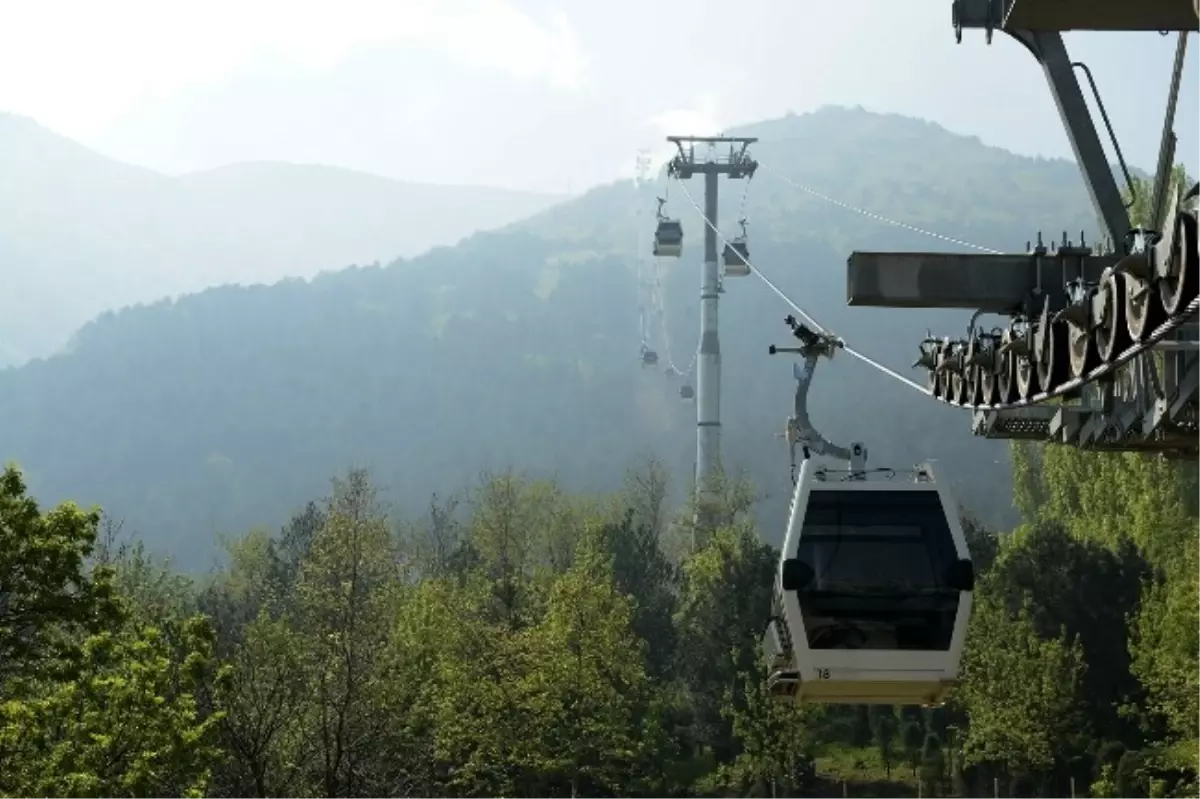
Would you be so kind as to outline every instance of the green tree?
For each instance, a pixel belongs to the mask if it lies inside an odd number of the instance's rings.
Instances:
[[[924,746],[926,742],[926,733],[923,725],[913,721],[905,721],[902,726],[900,732],[900,739],[904,756],[912,770],[912,776],[916,776],[923,759]]]
[[[643,524],[635,524],[636,511],[630,507],[619,522],[605,524],[599,528],[597,545],[613,559],[613,582],[616,588],[633,602],[632,628],[637,636],[645,642],[647,666],[650,674],[656,678],[667,678],[675,653],[675,629],[672,621],[676,606],[677,571],[667,558],[653,529]]]
[[[1200,772],[1200,732],[1197,720],[1200,716],[1197,653],[1200,649],[1200,616],[1197,598],[1200,594],[1197,538],[1193,535],[1182,549],[1181,555],[1160,577],[1148,583],[1140,611],[1132,621],[1131,646],[1133,653],[1132,669],[1148,690],[1148,709],[1150,714],[1164,720],[1168,733],[1164,766],[1190,769],[1193,774]]]
[[[537,612],[528,605],[531,576],[537,564],[541,545],[545,544],[546,522],[553,513],[558,499],[557,487],[550,483],[535,483],[524,480],[514,472],[486,475],[476,497],[470,532],[470,542],[494,587],[499,615],[513,630],[526,625]]]
[[[196,695],[203,682],[215,676],[212,655],[213,631],[203,616],[188,620],[177,635],[165,634],[156,628],[132,624],[90,635],[82,644],[77,676],[68,681],[41,682],[33,696],[0,704],[0,792],[7,795],[112,796],[204,796],[213,766],[223,754],[215,745],[215,727],[223,715],[219,711],[202,718]],[[170,636],[187,641],[182,659],[168,641]]]
[[[934,796],[945,791],[947,768],[945,756],[941,740],[934,733],[930,733],[925,736],[920,752],[920,777],[923,783]]]
[[[611,559],[590,535],[582,544],[575,563],[551,588],[544,619],[521,635],[525,642],[524,650],[530,657],[529,667],[515,687],[522,699],[518,703],[529,724],[521,759],[526,769],[538,774],[551,785],[569,786],[570,795],[620,794],[634,788],[644,763],[655,760],[659,752],[644,750],[641,714],[647,708],[649,684],[644,669],[643,643],[632,630],[632,602],[614,588]]]
[[[96,510],[85,512],[69,501],[43,514],[34,499],[28,496],[21,472],[14,466],[7,466],[0,475],[0,700],[21,695],[25,682],[47,675],[47,669],[68,670],[79,654],[79,638],[86,632],[100,632],[120,617],[112,598],[112,567],[87,568],[86,563],[96,546],[100,514]]]
[[[234,651],[225,702],[226,714],[222,720],[221,733],[227,759],[222,777],[222,794],[233,796],[276,796],[301,795],[306,787],[304,779],[307,766],[315,753],[316,743],[306,730],[313,721],[313,705],[305,670],[304,641],[286,615],[274,618],[264,609],[244,630],[241,643]]]
[[[814,723],[823,713],[822,709],[798,706],[791,702],[783,702],[768,693],[761,669],[740,675],[745,702],[743,707],[734,701],[732,690],[727,694],[724,711],[730,718],[740,750],[732,762],[721,764],[718,775],[722,783],[740,795],[769,795],[797,793],[809,788],[815,773],[815,757]]]
[[[1040,522],[1026,529],[1025,534],[1008,546],[988,575],[986,591],[1003,603],[1010,615],[1025,607],[1038,635],[1049,641],[1062,633],[1080,645],[1087,668],[1081,676],[1089,726],[1103,739],[1131,741],[1137,736],[1136,728],[1119,709],[1139,700],[1140,687],[1130,671],[1131,662],[1126,631],[1126,617],[1137,610],[1146,564],[1128,538],[1117,544],[1115,551],[1088,538],[1075,537],[1056,522]]]
[[[899,722],[894,708],[890,706],[876,705],[870,705],[869,716],[873,740],[885,769],[886,778],[890,779],[896,752],[897,734],[899,730]]]
[[[315,738],[312,781],[328,797],[362,791],[374,757],[374,751],[390,720],[378,704],[386,691],[387,637],[400,597],[401,577],[389,523],[380,510],[373,487],[365,471],[353,470],[345,480],[336,480],[323,522],[298,570],[295,592],[295,628],[299,634],[306,687],[313,703],[307,732]]]
[[[1028,603],[1012,613],[990,589],[994,576],[984,579],[978,592],[956,700],[966,709],[970,722],[962,748],[965,765],[993,763],[1006,768],[1010,775],[1025,772],[1041,773],[1053,767],[1057,754],[1065,750],[1071,738],[1080,731],[1083,720],[1079,711],[1079,689],[1084,666],[1081,646],[1063,636],[1045,639],[1037,633]]]
[[[1152,209],[1154,181],[1150,179],[1134,177],[1132,181],[1134,192],[1131,198],[1129,189],[1123,189],[1122,194],[1126,202],[1132,201],[1128,211],[1131,223],[1136,226],[1143,226],[1151,224],[1150,214]],[[1188,187],[1189,183],[1185,165],[1176,163],[1168,179],[1167,192],[1181,193]]]
[[[778,561],[772,549],[762,543],[749,525],[741,522],[735,526],[721,528],[684,564],[676,622],[678,641],[676,675],[688,686],[692,700],[692,734],[698,746],[708,748],[720,761],[733,757],[736,753],[728,704],[744,708],[743,684],[738,676],[760,669],[760,647],[764,624],[770,613],[773,576]]]
[[[213,629],[203,616],[184,617],[187,606],[184,585],[152,567],[139,547],[115,557],[109,549],[96,553],[100,512],[83,512],[69,502],[43,514],[26,491],[19,471],[9,466],[0,477],[0,794],[126,796],[153,795],[203,795],[220,752],[215,745],[215,728],[224,714],[218,708],[201,706],[199,695],[219,693],[224,680],[213,655]],[[102,562],[89,570],[86,562],[98,553]]]
[[[494,600],[493,585],[479,574],[471,574],[459,583],[448,580],[428,581],[419,586],[412,601],[404,604],[397,623],[402,633],[394,639],[394,658],[403,656],[418,674],[427,669],[429,675],[414,709],[418,718],[427,713],[433,733],[433,778],[442,791],[459,795],[513,795],[521,778],[517,753],[521,737],[529,733],[521,725],[526,716],[517,703],[512,687],[528,666],[529,658],[510,631],[490,617]]]
[[[961,522],[964,535],[976,573],[981,574],[991,568],[999,553],[1000,540],[994,531],[987,528],[979,519],[964,511],[961,515]]]
[[[1140,453],[1102,453],[1083,451],[1069,447],[1051,447],[1040,450],[1040,469],[1036,478],[1042,485],[1037,491],[1044,499],[1036,507],[1035,518],[1060,524],[1077,537],[1116,549],[1125,538],[1130,538],[1152,564],[1161,564],[1172,558],[1184,540],[1195,535],[1195,517],[1194,464],[1186,464]]]

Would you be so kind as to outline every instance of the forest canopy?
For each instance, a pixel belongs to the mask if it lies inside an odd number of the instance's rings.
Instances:
[[[994,795],[1195,796],[1197,765],[1197,531],[1195,466],[1134,454],[1112,455],[1024,445],[1014,450],[1022,525],[1001,535],[965,519],[980,579],[960,684],[940,709],[782,705],[765,696],[759,644],[778,558],[747,513],[754,493],[742,480],[723,480],[714,528],[696,537],[689,507],[671,507],[664,466],[652,461],[629,471],[620,491],[584,495],[510,471],[488,474],[469,490],[432,497],[423,512],[404,514],[385,509],[368,473],[354,469],[333,482],[328,497],[307,502],[278,532],[254,530],[228,541],[229,564],[202,577],[184,577],[126,540],[112,520],[69,503],[44,511],[35,504],[14,466],[0,478],[0,788],[3,795],[422,796],[524,795],[559,796]]]

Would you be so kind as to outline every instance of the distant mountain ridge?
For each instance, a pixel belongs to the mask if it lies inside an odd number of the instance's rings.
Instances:
[[[63,345],[74,330],[102,311],[230,283],[270,283],[286,277],[310,277],[322,271],[416,255],[431,248],[453,244],[476,231],[503,226],[560,202],[563,197],[491,188],[412,184],[342,168],[269,162],[239,164],[173,177],[108,158],[49,130],[30,119],[0,112],[0,361],[0,366],[50,354]]]
[[[635,242],[646,252],[660,182],[636,193],[630,180],[601,187],[514,224],[409,259],[250,288],[224,287],[99,317],[79,331],[73,351],[0,373],[0,454],[27,467],[30,488],[43,501],[98,502],[154,546],[180,555],[184,569],[205,568],[216,533],[281,524],[296,505],[322,493],[331,474],[348,466],[369,466],[400,514],[420,514],[433,491],[443,495],[470,486],[485,466],[558,476],[568,488],[603,490],[618,486],[623,468],[647,452],[667,460],[680,493],[691,479],[695,446],[695,407],[678,399],[679,381],[639,366]],[[788,184],[783,177],[891,219],[997,248],[1020,247],[1041,224],[1094,229],[1087,196],[1073,163],[1016,156],[920,121],[837,108],[744,128],[763,131],[754,152],[764,166],[747,193],[751,260],[791,298],[859,350],[906,374],[926,329],[963,331],[970,314],[846,307],[845,264],[850,250],[942,251],[959,248],[834,207]],[[1013,523],[1007,446],[971,436],[968,418],[847,357],[822,364],[809,396],[812,421],[833,442],[865,441],[875,467],[936,460],[963,505],[1000,527]],[[789,362],[766,356],[767,344],[786,342],[785,305],[755,278],[728,280],[721,301],[723,458],[730,469],[744,469],[765,498],[757,508],[768,540],[779,537],[789,493],[786,448],[778,438],[795,389]],[[662,267],[667,327],[676,363],[687,364],[696,343],[703,224],[673,186],[667,211],[682,218],[684,255]],[[733,229],[741,192],[725,190],[721,226]],[[664,353],[667,344],[656,325],[653,345]]]

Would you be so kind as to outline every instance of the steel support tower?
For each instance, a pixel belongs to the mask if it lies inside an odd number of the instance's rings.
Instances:
[[[1188,33],[1199,29],[1196,0],[952,0],[952,23],[959,42],[965,29],[984,29],[988,43],[998,30],[1022,44],[1041,65],[1107,243],[1102,248],[1054,235],[1021,253],[990,255],[931,253],[853,253],[848,262],[847,304],[907,308],[959,308],[1010,316],[1014,323],[1000,336],[971,329],[966,340],[926,340],[918,364],[929,369],[931,391],[942,400],[974,410],[973,433],[991,438],[1035,439],[1091,449],[1152,451],[1193,458],[1197,452],[1198,380],[1200,373],[1196,317],[1196,198],[1169,193],[1175,149],[1174,116]],[[1176,55],[1164,120],[1144,120],[1163,129],[1148,221],[1134,228],[1076,74],[1082,72],[1094,97],[1126,182],[1133,185],[1094,80],[1085,64],[1070,60],[1061,33],[1069,30],[1178,32]]]
[[[701,293],[700,334],[697,357],[697,441],[695,479],[697,502],[696,529],[706,536],[711,527],[709,509],[715,481],[721,469],[720,448],[720,422],[721,362],[718,317],[719,291],[721,287],[720,257],[722,251],[718,241],[717,227],[718,223],[719,176],[724,175],[731,179],[747,179],[753,176],[758,164],[748,155],[747,148],[758,139],[749,137],[718,137],[670,136],[666,139],[677,147],[677,153],[668,163],[668,175],[682,181],[701,173],[705,177],[704,214],[706,218]],[[707,151],[697,158],[696,144],[707,145]],[[717,152],[720,145],[729,145],[726,153]]]

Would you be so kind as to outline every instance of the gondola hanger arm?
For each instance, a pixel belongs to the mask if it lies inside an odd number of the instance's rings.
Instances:
[[[800,445],[804,461],[815,455],[838,459],[847,463],[852,478],[861,474],[865,469],[867,450],[860,442],[847,447],[837,445],[822,436],[811,423],[807,407],[807,396],[817,364],[822,357],[831,358],[842,345],[841,339],[827,332],[815,332],[789,315],[784,321],[792,328],[793,335],[802,342],[800,347],[769,347],[769,354],[793,353],[801,355],[804,359],[802,364],[793,364],[793,376],[797,382],[794,398],[793,413],[787,420],[784,436],[788,441],[793,483],[796,479],[796,447]]]

